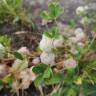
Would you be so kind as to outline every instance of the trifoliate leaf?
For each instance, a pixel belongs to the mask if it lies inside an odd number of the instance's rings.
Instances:
[[[60,83],[62,80],[62,75],[60,74],[56,74],[54,73],[52,77],[44,82],[46,83],[44,84],[48,85],[52,85]]]
[[[61,7],[59,3],[55,2],[51,3],[50,3],[48,7],[48,8],[50,15],[53,20],[57,19],[63,12],[63,8]]]
[[[42,84],[44,79],[43,80],[43,75],[39,75],[35,80],[34,83],[36,87],[38,87]]]
[[[44,72],[47,68],[48,66],[45,64],[40,64],[38,65],[34,67],[33,67],[32,71],[37,74],[41,74],[44,73]]]
[[[45,71],[43,77],[43,78],[48,79],[46,78],[50,78],[53,73],[51,68],[49,66]]]

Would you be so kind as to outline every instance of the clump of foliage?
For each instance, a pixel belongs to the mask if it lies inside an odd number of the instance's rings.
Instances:
[[[46,21],[45,25],[47,30],[43,33],[42,38],[39,45],[40,49],[41,49],[39,54],[39,51],[37,55],[32,52],[32,55],[26,47],[21,48],[18,50],[11,50],[6,52],[10,52],[10,55],[12,59],[14,59],[11,66],[6,66],[9,70],[7,74],[2,77],[4,78],[0,78],[0,89],[2,89],[4,84],[5,84],[11,88],[13,92],[26,89],[29,88],[30,84],[33,82],[35,86],[39,91],[40,89],[40,95],[43,96],[95,96],[96,92],[96,58],[96,45],[96,36],[90,40],[86,34],[85,34],[83,29],[79,28],[75,29],[72,35],[72,36],[61,35],[60,28],[58,28],[58,22],[57,20],[62,13],[63,13],[63,9],[58,2],[51,2],[48,7],[48,11],[43,11],[41,14],[42,19]],[[1,37],[0,40],[0,44],[2,44],[1,49],[3,49],[7,46],[10,46],[10,39],[6,37]],[[50,86],[52,90],[49,94],[45,93],[43,89]],[[52,22],[57,23],[53,27],[49,29],[47,24],[48,22]],[[30,58],[35,61],[30,63],[34,64],[30,67],[29,68]],[[79,8],[79,12],[81,13],[83,12],[82,8]],[[35,58],[39,56],[39,59]],[[0,66],[4,69],[5,67]],[[2,60],[1,56],[0,59]],[[9,42],[7,42],[5,41],[9,41]]]
[[[28,16],[26,11],[23,7],[23,0],[0,0],[0,24],[5,23],[3,22],[7,23],[6,22],[8,23],[9,22],[13,23],[11,22],[15,23],[19,21],[21,21],[21,23],[27,24],[31,23],[31,22]]]

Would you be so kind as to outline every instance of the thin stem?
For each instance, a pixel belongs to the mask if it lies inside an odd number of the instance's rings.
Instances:
[[[41,96],[44,96],[44,94],[41,86],[39,86],[39,89]]]

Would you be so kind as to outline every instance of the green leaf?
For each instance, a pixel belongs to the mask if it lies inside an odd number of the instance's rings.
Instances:
[[[15,8],[21,8],[23,4],[23,0],[14,0],[16,1],[13,0],[15,5]]]
[[[14,24],[20,20],[19,16],[16,16],[13,21],[13,25]]]
[[[8,75],[4,77],[2,81],[5,83],[9,84],[10,86],[12,84],[14,80],[12,76],[10,75]]]
[[[48,66],[45,64],[40,64],[36,66],[32,69],[33,72],[37,74],[41,74],[44,73],[45,69],[46,70]]]
[[[48,11],[44,11],[41,13],[41,17],[46,20],[49,21],[47,20],[52,20],[50,21],[55,20],[64,12],[62,11],[64,11],[62,7],[61,7],[59,3],[55,2],[51,2],[53,3],[50,3],[48,7]]]
[[[57,92],[52,95],[53,96],[62,96]]]
[[[52,27],[54,28],[49,29],[48,32],[46,32],[43,34],[50,38],[55,39],[59,38],[60,36],[59,29],[56,27]]]
[[[2,90],[4,86],[3,87],[3,82],[4,81],[0,80],[0,92]]]
[[[94,40],[91,44],[90,49],[96,51],[96,40]]]
[[[76,71],[75,70],[74,68],[71,68],[67,70],[68,75],[70,76],[74,76]]]
[[[41,14],[42,19],[46,20],[47,21],[51,20],[51,18],[49,14],[49,12],[45,11],[44,10]]]
[[[62,7],[61,7],[59,3],[55,2],[53,2],[49,4],[48,8],[50,15],[51,16],[53,20],[57,19],[63,12],[64,11]]]
[[[56,74],[54,73],[52,77],[44,82],[46,83],[44,84],[48,85],[52,85],[60,83],[62,80],[62,75],[60,74]]]
[[[0,85],[4,84],[3,83],[2,79],[1,81],[0,79]]]
[[[43,78],[48,79],[46,78],[50,78],[53,73],[51,68],[49,66],[45,71],[43,77]]]
[[[76,90],[75,90],[72,88],[70,88],[67,93],[66,96],[77,96]]]
[[[43,80],[43,75],[39,75],[35,80],[34,83],[36,87],[38,87],[42,84],[44,79]]]
[[[18,59],[23,60],[24,59],[22,55],[23,54],[21,54],[18,52],[14,52],[15,57]]]
[[[10,38],[6,35],[4,36],[0,36],[0,43],[3,44],[4,47],[10,47],[11,45],[11,38]]]

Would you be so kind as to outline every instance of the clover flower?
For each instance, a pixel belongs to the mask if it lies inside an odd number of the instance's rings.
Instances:
[[[64,66],[66,69],[75,68],[76,68],[78,64],[77,64],[76,60],[72,59],[74,58],[70,58],[64,61]]]
[[[48,53],[44,52],[40,55],[41,62],[45,64],[47,64],[54,65],[55,63],[55,54],[51,52],[52,53]]]
[[[42,40],[40,42],[40,49],[43,51],[47,52],[51,52],[53,47],[53,40],[52,39],[47,37],[48,36],[43,35]]]
[[[84,32],[81,28],[77,28],[75,31],[76,38],[78,42],[80,42],[84,41],[86,37]]]
[[[76,10],[76,14],[79,15],[80,15],[84,14],[85,10],[86,9],[82,6],[79,6]]]

